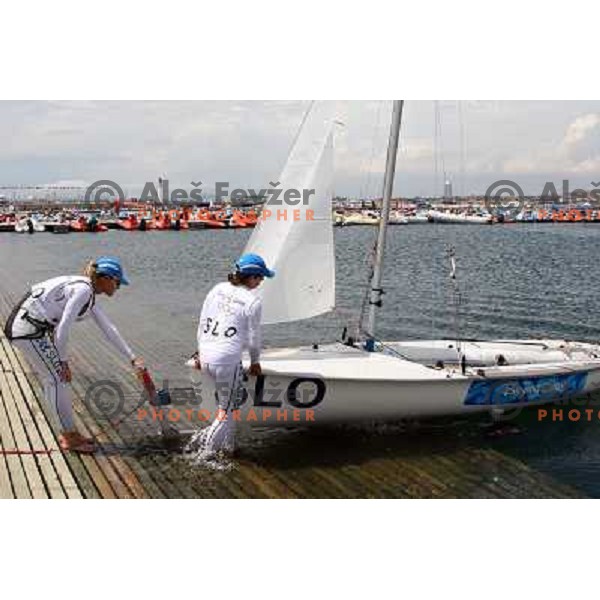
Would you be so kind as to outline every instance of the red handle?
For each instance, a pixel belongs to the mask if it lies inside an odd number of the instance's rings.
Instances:
[[[154,383],[150,375],[148,369],[144,368],[141,373],[141,382],[145,390],[148,395],[150,403],[153,403],[156,396],[156,388]]]

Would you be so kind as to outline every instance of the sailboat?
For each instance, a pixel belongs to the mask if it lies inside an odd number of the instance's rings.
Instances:
[[[368,322],[361,328],[362,338],[343,338],[341,342],[264,350],[261,359],[263,374],[246,382],[242,414],[252,424],[263,426],[334,423],[367,420],[382,420],[485,411],[495,412],[517,407],[560,401],[587,394],[600,388],[600,346],[562,340],[511,340],[477,341],[450,340],[380,341],[375,338],[376,313],[381,304],[384,255],[403,105],[403,101],[394,101],[385,172],[382,210],[376,247],[376,255],[370,279]],[[244,251],[258,253],[277,274],[260,287],[263,303],[263,320],[265,324],[304,320],[333,310],[335,305],[335,263],[331,203],[332,195],[334,115],[332,102],[312,105],[304,121],[279,180],[283,189],[315,189],[308,205],[300,207],[300,211],[312,211],[313,219],[261,219]],[[275,198],[268,198],[265,207],[291,211],[299,207],[284,208]]]
[[[458,214],[436,210],[431,210],[428,212],[428,216],[434,223],[465,224],[473,224],[477,225],[482,224],[493,224],[493,218],[491,214]]]

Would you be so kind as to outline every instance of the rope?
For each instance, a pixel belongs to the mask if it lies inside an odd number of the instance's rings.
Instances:
[[[368,337],[375,339],[371,333],[364,330],[363,325],[365,319],[367,308],[370,304],[370,299],[372,290],[371,288],[374,272],[377,247],[377,231],[376,236],[369,255],[368,253],[366,259],[369,270],[368,279],[367,278],[368,284],[366,285],[358,321],[355,328],[358,338],[361,333],[366,333]]]
[[[373,134],[371,142],[371,154],[369,160],[365,190],[366,193],[364,195],[362,188],[360,195],[362,200],[365,196],[370,197],[370,184],[375,154],[376,143],[376,139],[379,134],[380,123],[383,104],[383,101],[380,101],[377,108],[375,126],[373,130]]]
[[[467,195],[466,184],[466,148],[467,144],[466,139],[464,118],[463,109],[463,102],[459,100],[457,104],[458,112],[459,136],[460,151],[459,154],[460,194],[463,198]]]
[[[454,321],[454,333],[458,352],[460,353],[461,349],[460,342],[460,336],[459,327],[460,323],[459,316],[459,311],[462,298],[461,295],[460,290],[456,276],[456,262],[455,258],[456,254],[454,246],[450,246],[447,251],[448,256],[451,264],[451,268],[449,276],[452,284],[454,315],[453,313]]]

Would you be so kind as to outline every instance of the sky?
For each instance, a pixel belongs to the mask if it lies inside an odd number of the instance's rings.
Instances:
[[[190,188],[190,182],[203,181],[202,189],[210,193],[217,181],[228,181],[232,187],[260,188],[277,179],[310,101],[4,101],[0,103],[0,186],[46,184],[86,185],[103,178],[118,182],[128,195],[138,195],[145,183],[165,174],[172,185]],[[563,178],[569,180],[570,189],[600,187],[600,101],[427,101],[405,102],[394,192],[394,196],[442,195],[444,171],[452,181],[455,194],[483,194],[494,181],[508,179],[517,182],[527,194],[541,193],[547,180],[553,182],[560,192]],[[337,103],[339,125],[335,139],[335,194],[352,197],[373,197],[381,195],[384,165],[391,113],[391,101],[344,101]]]

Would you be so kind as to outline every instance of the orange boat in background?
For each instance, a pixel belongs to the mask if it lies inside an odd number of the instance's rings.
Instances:
[[[140,223],[136,215],[134,214],[119,220],[119,227],[124,230],[130,231],[139,230],[140,228]]]
[[[109,231],[107,226],[98,223],[97,219],[93,218],[89,219],[85,219],[87,218],[82,216],[75,220],[69,222],[69,226],[71,231],[78,232],[87,232],[96,233]]]
[[[153,220],[154,228],[157,230],[185,230],[189,229],[189,225],[187,221],[180,217],[174,220],[171,215],[166,215],[164,214]]]
[[[254,210],[244,213],[239,211],[234,214],[234,218],[237,214],[237,219],[244,224],[245,227],[255,227],[257,223],[258,219],[257,215]]]

